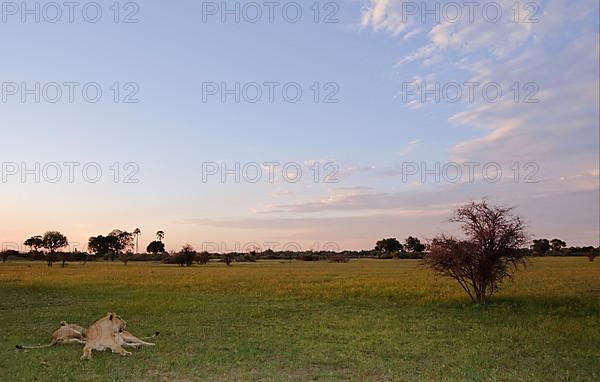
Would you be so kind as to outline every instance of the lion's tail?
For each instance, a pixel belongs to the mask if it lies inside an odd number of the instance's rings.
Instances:
[[[160,332],[156,331],[152,336],[146,337],[141,337],[142,340],[147,340],[155,338],[159,336],[160,334]]]
[[[31,346],[21,345],[17,344],[16,347],[17,349],[21,350],[40,349],[50,347],[55,345],[56,343],[53,342],[45,345]]]

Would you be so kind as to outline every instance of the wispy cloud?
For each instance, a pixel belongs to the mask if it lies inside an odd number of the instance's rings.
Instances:
[[[452,143],[448,155],[449,160],[472,160],[482,162],[537,162],[546,179],[567,178],[586,169],[593,171],[599,160],[599,96],[597,90],[600,86],[598,70],[600,59],[598,47],[600,39],[597,29],[597,16],[600,4],[595,0],[585,0],[578,2],[563,0],[551,0],[544,2],[536,16],[538,23],[512,22],[489,22],[479,16],[472,22],[465,16],[457,23],[446,22],[419,24],[401,18],[403,1],[370,0],[364,5],[371,10],[363,20],[365,27],[371,27],[375,31],[385,31],[396,39],[396,31],[402,31],[405,35],[418,28],[428,27],[429,31],[420,38],[420,46],[399,58],[395,67],[405,73],[409,70],[414,71],[415,83],[422,83],[423,72],[439,66],[441,74],[451,68],[466,75],[464,81],[499,84],[504,92],[501,102],[492,103],[483,99],[480,88],[473,103],[463,102],[463,109],[449,117],[449,122],[469,133],[469,137]],[[422,109],[424,103],[414,97],[406,104],[411,110]],[[510,14],[511,0],[497,1]],[[456,80],[440,75],[435,79],[440,82]],[[539,103],[524,103],[529,96]],[[566,187],[553,181],[555,187]]]
[[[416,140],[412,140],[405,145],[399,152],[399,155],[402,156],[408,156],[413,150],[419,142],[419,140],[415,139]]]

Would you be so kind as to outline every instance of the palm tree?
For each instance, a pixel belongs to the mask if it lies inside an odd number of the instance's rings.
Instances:
[[[160,230],[156,233],[157,240],[162,242],[162,239],[163,241],[165,235],[164,231]]]
[[[139,247],[138,242],[139,237],[141,233],[141,230],[138,228],[136,228],[133,232],[133,236],[134,234],[136,242],[135,253],[137,254],[139,253],[138,248]]]

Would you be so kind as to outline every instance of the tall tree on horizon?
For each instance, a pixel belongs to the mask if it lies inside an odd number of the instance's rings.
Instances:
[[[555,238],[550,241],[550,245],[553,252],[559,252],[567,245],[565,241],[561,240],[562,239]]]
[[[34,251],[38,252],[39,248],[43,247],[43,240],[42,236],[38,235],[34,236],[33,236],[25,241],[23,245],[31,247],[30,248],[30,252]]]
[[[136,228],[133,232],[133,234],[135,238],[136,243],[135,246],[135,253],[138,254],[139,252],[139,237],[141,234],[141,230],[138,228]]]
[[[61,233],[57,231],[49,231],[44,234],[42,239],[43,247],[49,251],[47,255],[48,261],[48,266],[51,267],[54,260],[54,255],[57,250],[64,247],[68,246],[68,240],[66,236]],[[62,262],[61,266],[64,267],[65,266],[66,258],[64,254],[62,254]]]
[[[155,255],[165,252],[165,248],[164,244],[160,241],[153,241],[148,244],[146,251]]]
[[[384,238],[386,239],[379,240],[376,244],[374,250],[380,254],[380,255],[385,254],[389,254],[402,251],[404,246],[395,238]]]
[[[404,248],[410,252],[417,253],[422,253],[426,248],[426,247],[419,239],[415,237],[409,236],[405,241],[405,243]]]
[[[532,243],[531,248],[534,254],[538,256],[544,256],[550,251],[551,247],[550,241],[547,239],[537,239],[533,240],[533,245]]]
[[[108,236],[111,250],[111,252],[114,256],[110,256],[112,261],[116,255],[117,259],[120,256],[121,252],[125,252],[133,247],[133,235],[126,231],[122,231],[118,229],[114,229]]]
[[[157,240],[162,242],[162,239],[163,241],[165,235],[164,231],[160,230],[156,233]]]

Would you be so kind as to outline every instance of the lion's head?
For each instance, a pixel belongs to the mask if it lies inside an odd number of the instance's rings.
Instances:
[[[108,312],[106,318],[110,321],[117,332],[122,333],[122,332],[127,330],[127,322],[118,315],[112,312]]]

